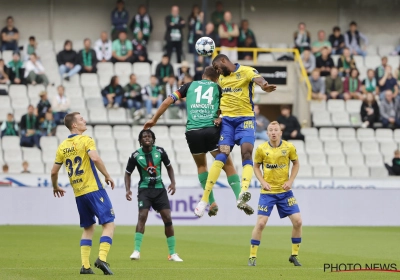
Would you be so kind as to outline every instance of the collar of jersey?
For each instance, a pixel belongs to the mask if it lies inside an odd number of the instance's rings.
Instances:
[[[71,138],[79,134],[72,134],[67,137],[70,138]]]
[[[282,143],[282,140],[280,140],[280,142],[278,146],[276,147],[280,147]],[[271,144],[269,140],[268,143],[270,146],[270,147],[274,148]]]
[[[154,150],[155,146],[156,145],[153,145],[150,151],[151,152],[146,153],[143,149],[143,147],[141,147],[142,152],[146,154],[149,154]]]
[[[236,66],[234,73],[235,72],[239,69],[240,65],[239,63],[235,63],[235,67]]]

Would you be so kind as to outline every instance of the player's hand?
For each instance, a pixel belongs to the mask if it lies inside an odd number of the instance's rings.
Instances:
[[[66,192],[66,191],[59,187],[58,187],[54,189],[53,187],[53,193],[54,197],[58,197],[59,198],[63,197]]]
[[[218,117],[220,118],[215,119],[214,121],[214,125],[218,127],[219,127],[222,121],[222,118]]]
[[[292,185],[293,182],[289,181],[288,181],[284,183],[282,187],[285,191],[287,191],[291,189]]]
[[[168,188],[168,193],[172,195],[174,195],[176,191],[176,188],[175,183],[171,183]]]
[[[271,189],[271,187],[267,182],[263,181],[265,182],[261,182],[261,186],[263,190],[268,191],[272,190]]]
[[[129,201],[133,200],[132,199],[131,195],[132,197],[132,191],[130,190],[129,189],[126,193],[126,199]]]
[[[112,178],[111,177],[107,177],[106,176],[105,181],[111,188],[113,190],[115,186],[115,184]]]
[[[276,90],[276,85],[270,85],[267,83],[265,83],[262,88],[265,92],[269,92],[268,93]]]
[[[147,121],[144,125],[143,129],[146,130],[150,129],[151,128],[156,125],[156,122],[153,120],[151,119]]]

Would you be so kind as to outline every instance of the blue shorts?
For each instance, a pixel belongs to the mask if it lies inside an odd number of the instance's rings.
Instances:
[[[292,191],[284,192],[286,193],[272,194],[261,194],[259,199],[258,210],[258,215],[270,216],[274,206],[276,205],[280,218],[284,218],[290,215],[301,212]]]
[[[106,224],[114,221],[115,217],[113,208],[110,200],[107,194],[106,190],[102,189],[80,196],[76,197],[76,201],[78,210],[80,217],[80,226],[85,228],[90,226],[96,223],[95,216],[97,217],[100,225]]]
[[[254,145],[255,139],[255,130],[256,126],[254,117],[239,117],[235,118],[231,117],[223,117],[222,119],[220,137],[219,145],[227,145],[233,147],[236,143],[236,145],[240,145],[245,142]]]

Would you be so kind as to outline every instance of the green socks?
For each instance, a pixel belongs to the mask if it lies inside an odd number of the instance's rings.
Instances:
[[[139,232],[136,232],[135,235],[135,249],[133,249],[140,252],[141,244],[142,244],[143,234]]]
[[[175,254],[175,242],[176,244],[175,236],[172,236],[167,238],[167,243],[169,251],[169,255],[171,255]]]
[[[228,180],[229,185],[230,185],[237,199],[239,198],[239,196],[241,189],[241,184],[239,176],[237,174],[233,174],[235,175],[232,175],[227,178]]]
[[[204,190],[205,188],[208,176],[208,172],[203,172],[205,173],[198,174],[198,178],[200,182],[203,189]],[[209,196],[209,203],[210,205],[215,202],[215,199],[213,195],[213,191],[212,190]],[[240,183],[239,184],[240,186]],[[240,189],[239,190],[240,192]]]

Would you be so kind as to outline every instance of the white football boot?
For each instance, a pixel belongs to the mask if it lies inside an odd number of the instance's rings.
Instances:
[[[174,254],[170,255],[169,254],[168,259],[169,261],[182,262],[184,261],[179,257],[177,253]]]
[[[135,251],[131,254],[130,259],[133,260],[139,260],[140,258],[140,252],[136,250],[133,250]]]
[[[205,209],[207,206],[209,204],[201,200],[197,205],[194,211],[194,214],[198,217],[200,218],[201,217],[204,215]]]

